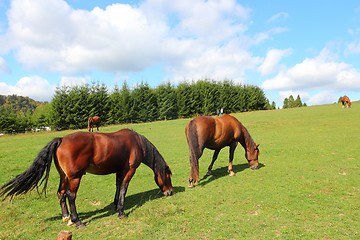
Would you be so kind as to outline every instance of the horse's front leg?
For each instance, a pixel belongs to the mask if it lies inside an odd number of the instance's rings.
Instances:
[[[234,176],[236,175],[234,171],[233,170],[233,164],[234,152],[237,146],[237,142],[232,142],[234,143],[231,143],[229,151],[229,161],[228,170],[229,176]]]
[[[124,205],[125,197],[129,183],[131,179],[135,173],[136,168],[130,168],[127,172],[123,173],[121,179],[122,179],[119,189],[118,187],[116,193],[118,193],[118,197],[115,196],[115,200],[118,199],[117,205],[118,217],[119,219],[123,218],[127,217],[127,216],[124,211]]]
[[[69,189],[67,192],[70,208],[70,217],[71,219],[68,224],[69,225],[75,224],[76,226],[76,228],[81,229],[85,227],[85,225],[79,220],[78,215],[76,208],[75,202],[76,198],[77,190],[78,190],[81,178],[82,177],[78,178],[77,178],[69,180]]]
[[[208,168],[208,172],[205,174],[209,176],[212,175],[212,170],[214,163],[216,160],[220,151],[221,150],[215,150],[213,155],[212,160]]]

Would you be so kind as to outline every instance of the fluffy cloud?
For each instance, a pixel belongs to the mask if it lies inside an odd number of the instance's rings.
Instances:
[[[119,71],[123,70],[134,71],[141,69],[158,60],[161,47],[161,40],[166,32],[166,26],[158,22],[149,22],[145,15],[138,9],[122,4],[115,4],[103,9],[97,7],[90,11],[72,9],[65,1],[57,0],[44,2],[39,0],[31,1],[14,0],[8,13],[9,19],[9,29],[6,38],[13,41],[12,48],[16,49],[16,58],[27,67],[44,69],[49,71],[68,72],[79,72],[91,69],[97,69],[107,71]]]
[[[0,74],[1,72],[6,73],[8,73],[10,71],[5,61],[1,56],[0,58]]]
[[[74,9],[66,1],[56,0],[44,2],[40,0],[13,0],[7,13],[8,19],[8,28],[0,37],[0,52],[13,55],[22,66],[28,70],[54,73],[59,74],[60,85],[78,85],[88,82],[92,71],[110,72],[119,75],[142,71],[156,65],[162,65],[164,70],[164,79],[179,81],[186,79],[217,78],[221,80],[227,78],[243,83],[246,69],[256,69],[257,65],[261,63],[261,58],[252,55],[249,50],[251,46],[260,43],[283,30],[274,29],[252,36],[246,35],[247,27],[249,25],[251,10],[239,4],[234,0],[214,1],[197,0],[193,1],[176,0],[172,1],[162,0],[150,0],[142,1],[138,5],[118,4],[109,5],[105,8],[96,7],[91,10]],[[20,94],[21,86],[28,77],[24,77],[14,86],[2,83],[5,94]],[[40,93],[38,99],[43,97],[40,89],[49,89],[49,83],[42,81],[45,85],[31,94]],[[4,71],[6,65],[0,61],[0,71]],[[206,18],[198,12],[206,12]],[[84,77],[60,77],[62,76],[86,76]]]
[[[63,76],[65,77],[61,77],[60,84],[60,86],[80,86],[89,83],[89,81],[92,79],[88,76],[84,76],[80,77],[74,76]]]
[[[274,72],[275,71],[280,69],[277,69],[279,63],[282,59],[283,58],[291,54],[292,50],[290,49],[280,50],[282,49],[272,49],[268,51],[266,56],[263,62],[259,67],[259,70],[262,75],[267,75]]]
[[[262,87],[267,90],[294,90],[321,89],[325,88],[331,90],[337,89],[338,90],[360,90],[360,73],[352,65],[342,62],[335,61],[326,48],[315,58],[307,58],[300,63],[295,65],[289,69],[280,71],[276,76],[263,82]]]
[[[247,52],[248,43],[244,44],[245,38],[243,34],[247,29],[247,23],[251,11],[233,0],[217,1],[209,1],[199,0],[190,2],[179,0],[169,2],[164,0],[148,0],[135,7],[125,4],[116,4],[110,5],[103,9],[96,7],[90,11],[73,9],[64,1],[58,0],[44,2],[40,0],[14,0],[8,13],[9,23],[9,29],[1,41],[12,42],[11,46],[5,47],[15,50],[16,58],[23,64],[31,69],[38,69],[66,74],[77,74],[92,70],[115,72],[139,71],[156,64],[164,63],[167,74],[173,78],[207,76],[215,77],[221,75],[240,80],[243,71],[248,67],[252,67],[258,60]],[[188,75],[195,72],[195,67],[200,70],[194,75]],[[205,18],[198,12],[207,12]],[[224,70],[219,70],[221,66],[226,66]]]
[[[334,91],[328,90],[330,91],[322,91],[313,95],[312,96],[307,98],[307,103],[310,105],[319,105],[327,103],[331,103],[336,102],[339,98],[341,96]]]
[[[20,79],[19,80],[15,85],[10,85],[3,82],[0,82],[0,95],[8,95],[9,93],[14,94],[21,96],[28,96],[31,98],[42,101],[48,101],[52,96],[54,92],[55,86],[51,85],[47,80],[42,78],[38,76],[27,76]]]

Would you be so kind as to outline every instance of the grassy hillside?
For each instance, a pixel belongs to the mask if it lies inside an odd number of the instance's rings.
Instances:
[[[78,194],[77,205],[80,217],[87,226],[85,230],[77,230],[61,222],[60,209],[56,195],[59,180],[55,166],[51,170],[47,197],[40,196],[34,191],[29,194],[15,198],[12,202],[6,201],[0,203],[0,239],[55,239],[60,230],[69,230],[73,232],[73,239],[275,239],[353,239],[360,238],[360,206],[359,202],[360,190],[360,134],[360,102],[354,102],[351,109],[344,109],[338,104],[281,110],[253,112],[234,114],[248,129],[255,141],[260,144],[260,160],[262,168],[254,172],[248,168],[244,156],[244,150],[239,146],[235,152],[234,169],[238,174],[234,177],[227,176],[228,148],[223,150],[214,166],[213,175],[201,181],[200,185],[192,189],[186,188],[189,171],[188,150],[184,133],[184,128],[189,119],[131,125],[109,126],[100,130],[110,132],[125,127],[129,127],[146,136],[158,148],[173,171],[173,185],[177,194],[170,197],[162,197],[153,179],[152,171],[142,164],[130,184],[125,203],[125,208],[130,217],[123,220],[118,220],[112,202],[115,191],[115,175],[97,176],[88,174],[83,177]],[[70,133],[65,131],[0,137],[0,181],[1,185],[25,170],[29,166],[40,149],[55,136],[60,136]],[[204,177],[213,152],[206,150],[200,161],[200,175]]]

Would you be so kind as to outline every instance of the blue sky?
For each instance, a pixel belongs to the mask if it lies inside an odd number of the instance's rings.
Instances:
[[[131,87],[142,81],[148,83],[153,87],[169,81],[175,84],[184,81],[198,80],[207,78],[219,81],[230,79],[237,83],[258,85],[263,89],[267,97],[281,107],[284,97],[300,95],[302,100],[309,105],[323,104],[336,102],[340,95],[348,95],[351,100],[360,100],[360,2],[355,0],[333,1],[322,0],[312,1],[307,0],[299,1],[277,0],[268,3],[264,1],[205,0],[172,0],[114,1],[74,0],[70,1],[56,0],[47,1],[39,0],[18,0],[8,1],[0,0],[0,95],[14,94],[28,96],[37,100],[45,100],[50,101],[56,87],[64,85],[72,85],[96,82],[105,83],[111,91],[117,83],[120,87],[125,79]]]

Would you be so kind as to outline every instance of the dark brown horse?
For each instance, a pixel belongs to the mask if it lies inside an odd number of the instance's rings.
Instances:
[[[345,95],[345,96],[340,97],[339,102],[343,103],[342,104],[343,109],[345,106],[348,108],[352,107],[351,106],[351,102],[348,96]]]
[[[95,116],[93,117],[89,117],[88,120],[88,129],[89,133],[91,131],[93,132],[94,125],[95,127],[96,125],[97,131],[99,131],[99,127],[101,122],[101,118],[99,116]]]
[[[119,219],[125,217],[124,208],[124,201],[128,186],[130,181],[141,162],[148,166],[154,171],[155,181],[165,196],[172,195],[171,171],[161,155],[152,143],[143,136],[129,129],[124,129],[113,133],[95,133],[79,132],[67,135],[62,138],[55,138],[44,147],[35,159],[33,163],[28,169],[0,188],[0,196],[12,197],[19,194],[23,194],[39,186],[44,182],[43,191],[45,193],[49,174],[52,158],[60,176],[60,182],[58,190],[58,197],[61,208],[63,221],[68,221],[75,224],[79,228],[84,227],[83,223],[79,220],[76,208],[75,202],[80,182],[82,177],[86,172],[99,175],[116,173],[116,191],[114,201],[118,214]],[[70,215],[67,207],[66,198],[68,199],[70,210]]]
[[[190,164],[191,168],[189,180],[189,187],[192,187],[198,183],[199,179],[199,159],[202,155],[204,148],[215,150],[212,159],[210,166],[209,164],[207,175],[211,175],[211,171],[214,163],[218,156],[220,150],[226,146],[230,146],[228,171],[230,176],[236,175],[233,171],[232,165],[235,149],[239,141],[245,150],[245,156],[248,161],[251,169],[258,169],[259,144],[256,144],[251,137],[247,129],[235,118],[229,115],[224,115],[220,117],[200,116],[193,119],[188,123],[185,129],[186,138],[189,146],[190,160]]]

